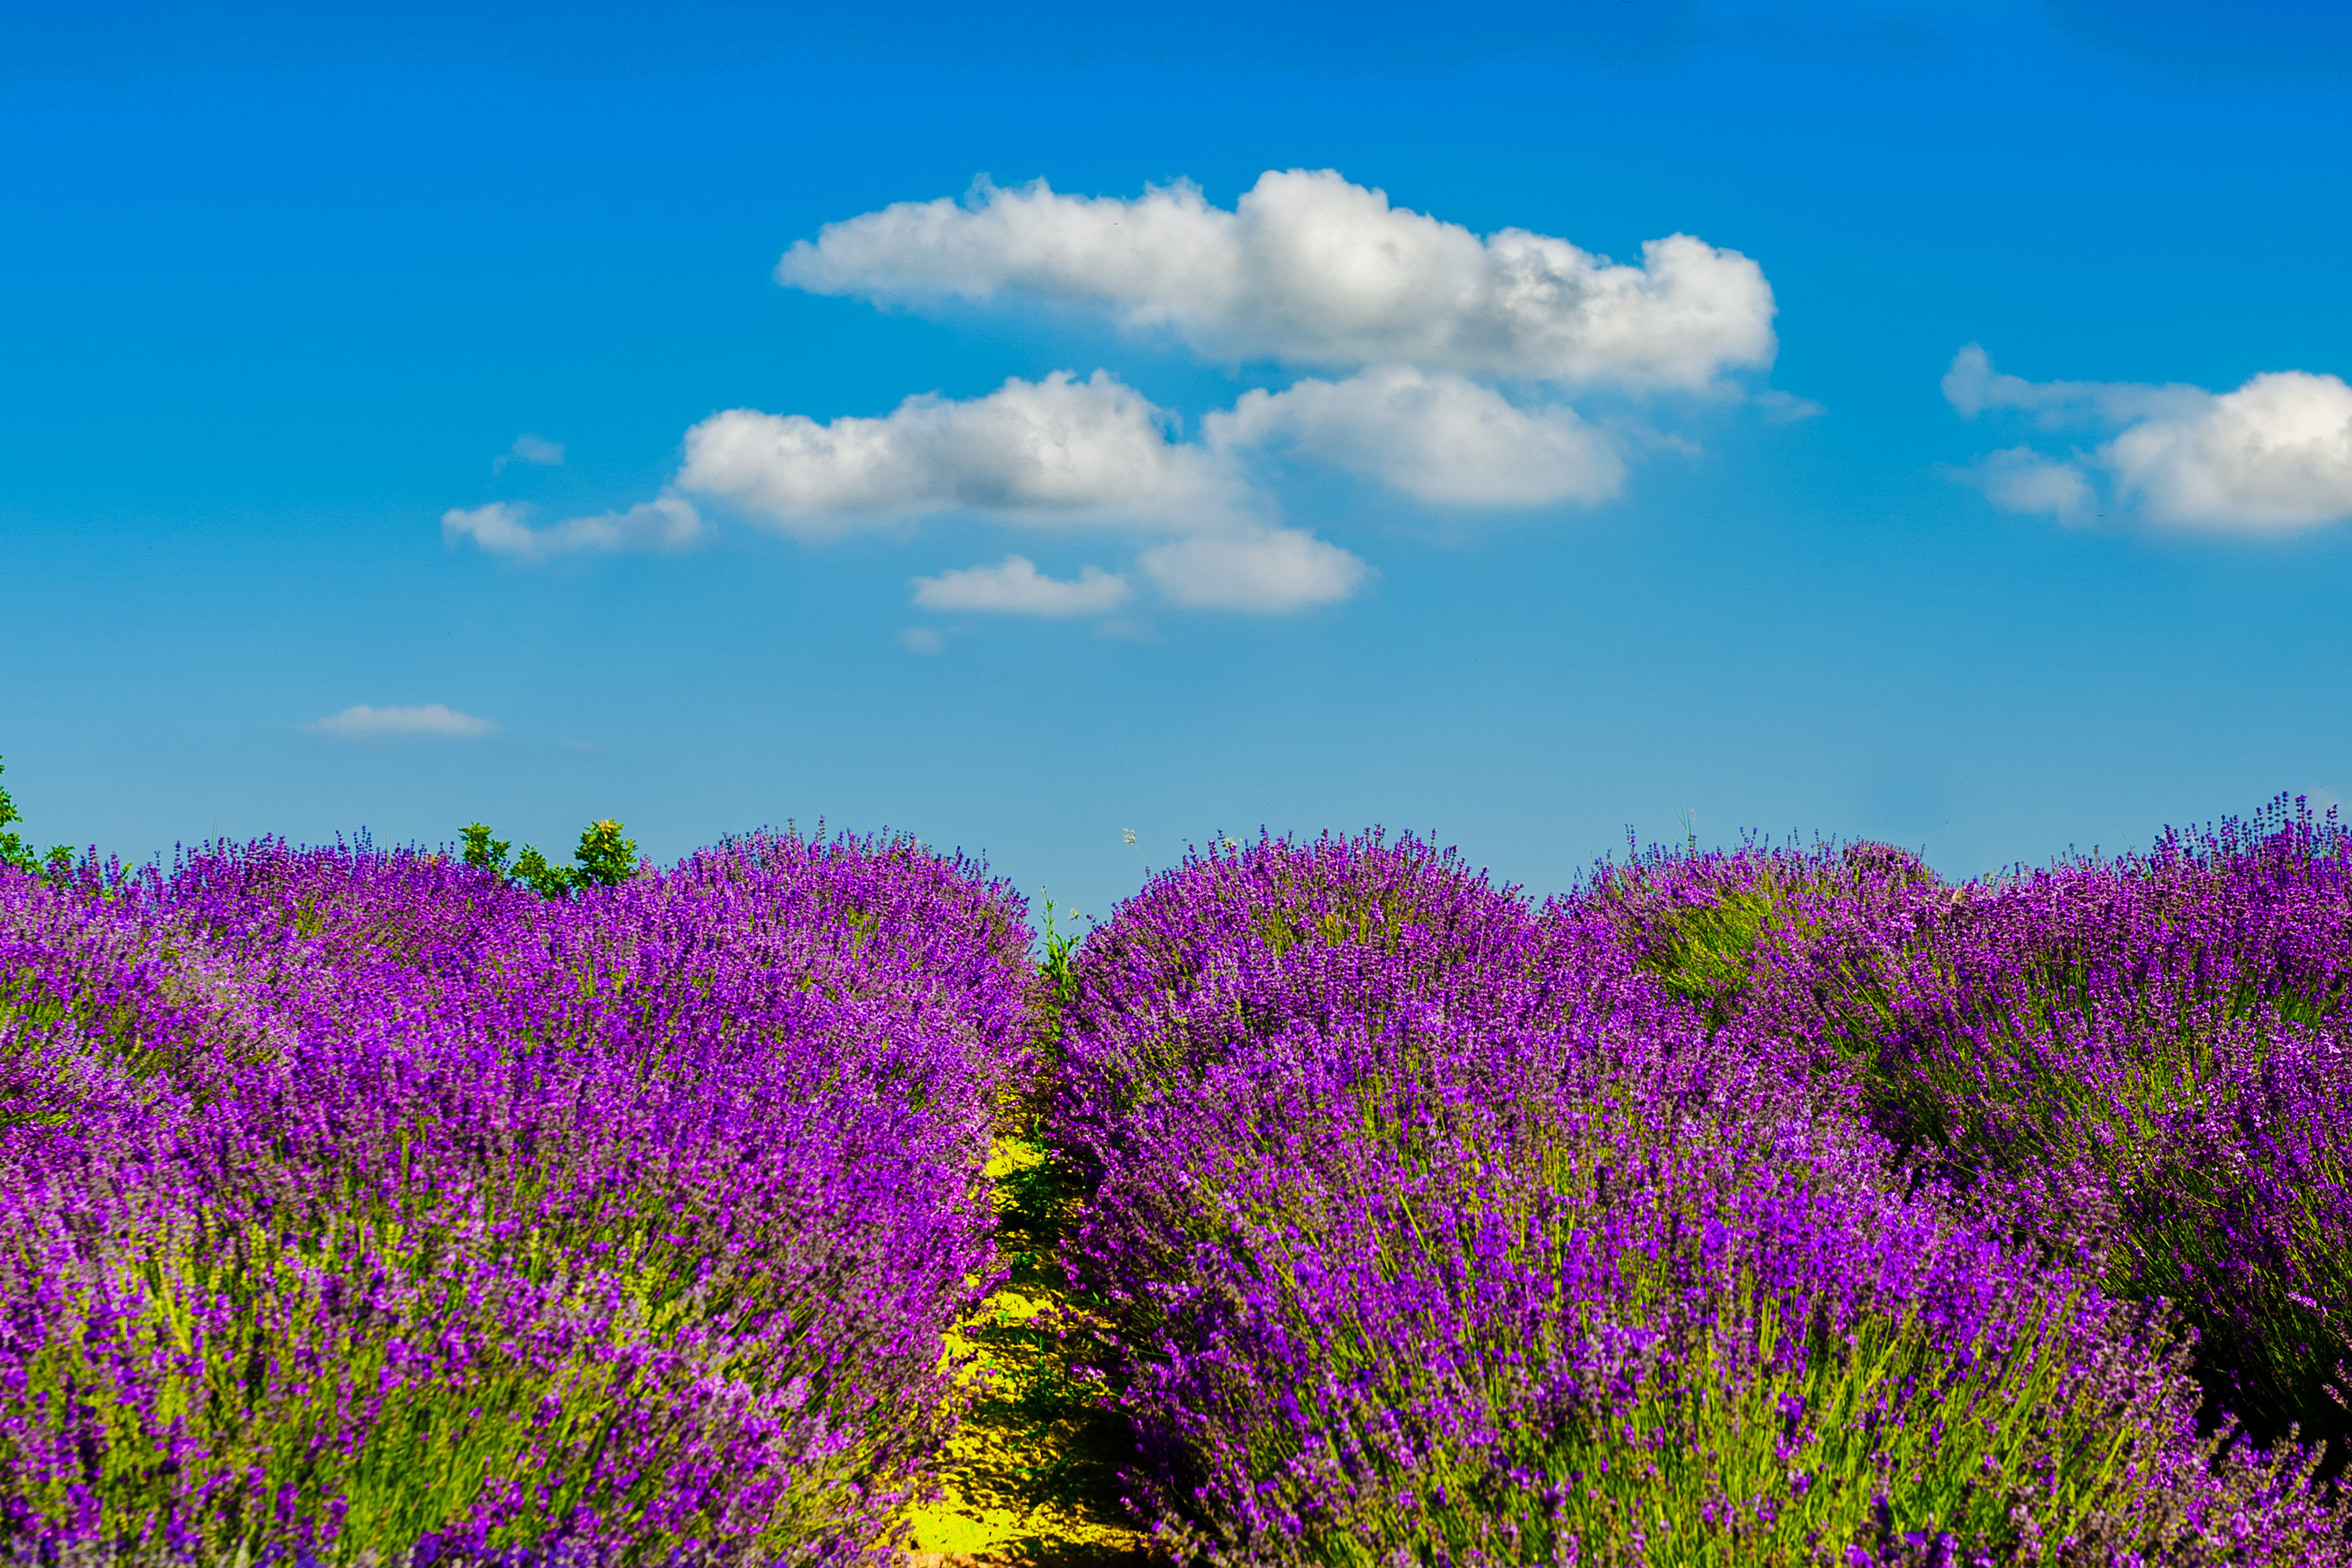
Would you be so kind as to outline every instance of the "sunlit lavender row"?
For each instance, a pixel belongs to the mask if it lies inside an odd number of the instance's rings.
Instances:
[[[952,1410],[941,1338],[988,1282],[992,1249],[981,1180],[996,1100],[1021,1058],[1029,969],[1024,904],[1004,888],[906,842],[756,837],[555,900],[439,855],[257,845],[203,851],[163,870],[0,881],[0,1525],[16,1559],[230,1562],[289,1553],[324,1560],[828,1561],[867,1552],[928,1476]]]
[[[2148,854],[1947,888],[1912,857],[1879,847],[1637,857],[1540,909],[1413,839],[1264,843],[1197,858],[1150,884],[1077,953],[1051,1127],[1089,1208],[1069,1268],[1098,1324],[1090,1357],[1135,1416],[1144,1463],[1132,1479],[1170,1549],[1222,1562],[1694,1563],[2347,1563],[2346,1511],[2315,1437],[2342,1449],[2352,1199],[2345,1185],[2352,853],[2333,823],[2284,808]]]

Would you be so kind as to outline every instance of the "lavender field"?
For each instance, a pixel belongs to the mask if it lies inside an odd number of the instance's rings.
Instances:
[[[220,845],[143,869],[73,861],[0,872],[0,1530],[20,1563],[775,1563],[971,1552],[991,1560],[1475,1564],[2352,1563],[2352,1508],[2334,1479],[2352,1431],[2352,841],[2333,818],[2284,804],[2150,849],[1950,885],[1906,852],[1873,843],[1633,854],[1541,905],[1420,838],[1219,841],[1161,875],[1074,944],[980,866],[899,839],[758,835],[606,878],[511,875],[486,853]]]

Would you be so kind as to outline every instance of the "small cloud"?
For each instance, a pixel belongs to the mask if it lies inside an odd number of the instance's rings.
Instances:
[[[665,495],[621,511],[573,518],[541,530],[528,526],[529,509],[504,502],[446,511],[441,521],[446,544],[468,537],[484,552],[533,563],[563,554],[635,550],[679,550],[701,542],[706,527],[692,504],[675,495]]]
[[[1962,346],[1940,380],[1940,388],[1949,405],[1964,418],[1972,420],[1990,407],[2031,405],[2035,400],[2033,386],[2021,378],[1995,373],[1989,353],[1977,342]]]
[[[565,456],[564,444],[526,433],[518,437],[509,452],[495,458],[492,465],[494,472],[502,472],[510,462],[519,460],[536,466],[552,467],[562,465]]]
[[[1955,472],[1955,477],[1980,489],[1994,505],[2011,512],[2050,516],[2071,525],[2091,518],[2097,500],[2089,479],[2075,463],[2047,458],[2027,447],[2018,447],[1994,452],[1979,462]]]
[[[1371,573],[1366,563],[1348,552],[1297,529],[1263,529],[1234,533],[1187,538],[1157,546],[1144,552],[1139,564],[1166,599],[1184,607],[1260,613],[1284,613],[1351,598]]]
[[[1972,420],[1989,410],[2017,410],[2035,414],[2037,422],[2048,429],[2084,424],[2116,425],[2135,419],[2193,409],[2210,395],[2193,386],[2091,382],[2031,382],[2013,374],[1997,372],[1986,350],[1972,342],[1959,351],[1939,384],[1948,404],[1964,418]]]
[[[920,626],[907,627],[899,632],[897,639],[901,647],[910,653],[929,656],[940,655],[945,651],[946,643],[943,634],[935,628]]]
[[[1769,389],[1755,395],[1753,400],[1769,421],[1777,424],[1792,424],[1820,416],[1826,413],[1825,406],[1817,401],[1778,389]]]
[[[914,605],[929,610],[1016,614],[1052,617],[1084,616],[1109,612],[1126,600],[1130,591],[1125,579],[1091,565],[1082,567],[1076,581],[1060,580],[1042,574],[1027,558],[1014,554],[995,566],[975,566],[914,579]]]
[[[341,740],[390,740],[411,739],[457,740],[479,738],[496,732],[498,726],[494,721],[457,711],[439,702],[415,706],[381,707],[359,704],[299,728]]]

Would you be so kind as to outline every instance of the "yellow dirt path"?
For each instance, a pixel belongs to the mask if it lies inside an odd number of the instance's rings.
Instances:
[[[1008,1138],[998,1140],[987,1168],[1000,1214],[1007,1216],[1008,1258],[1013,1277],[949,1339],[951,1353],[975,1355],[963,1378],[975,1391],[974,1405],[950,1447],[944,1499],[909,1512],[906,1556],[913,1564],[1113,1564],[1143,1562],[1149,1539],[1119,1521],[1113,1500],[1099,1495],[1109,1470],[1099,1452],[1103,1423],[1065,1376],[1053,1322],[1062,1302],[1058,1271],[1048,1252],[1053,1224],[1025,1226],[1018,1206],[1037,1188],[1021,1178],[1037,1173],[1045,1155],[1034,1145]]]

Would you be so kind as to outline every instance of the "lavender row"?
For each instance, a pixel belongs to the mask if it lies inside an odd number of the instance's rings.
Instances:
[[[1048,1130],[1089,1201],[1072,1261],[1073,1289],[1101,1323],[1096,1368],[1133,1412],[1150,1463],[1131,1479],[1169,1544],[1229,1562],[2345,1562],[2344,1512],[2292,1446],[2255,1451],[2222,1426],[2202,1436],[2185,1333],[2167,1307],[2117,1289],[2098,1258],[2030,1235],[2020,1215],[1906,1156],[1850,1035],[1822,1023],[1865,965],[1905,953],[1954,903],[1909,861],[1883,854],[1646,864],[1540,911],[1423,844],[1370,837],[1201,856],[1151,883],[1079,952]]]
[[[866,1552],[927,1474],[952,1411],[941,1337],[988,1281],[992,1254],[980,1184],[994,1100],[1020,1063],[1028,969],[1024,906],[1008,889],[904,841],[734,840],[667,871],[551,902],[436,855],[254,845],[56,889],[0,873],[0,1523],[18,1555],[95,1551],[211,1561],[275,1552],[475,1558],[518,1551],[582,1561],[831,1561]]]
[[[1945,1170],[1975,1206],[2073,1260],[2121,1297],[2170,1300],[2198,1335],[2197,1364],[2210,1400],[2267,1437],[2298,1427],[2343,1454],[2352,1433],[2341,1398],[2352,1331],[2352,842],[2334,819],[2283,801],[2252,819],[2163,837],[2145,855],[2082,859],[1952,889],[1890,858],[1826,876],[1828,858],[1751,854],[1651,869],[1622,904],[1639,944],[1664,971],[1692,976],[1737,1030],[1846,1068],[1864,1115],[1889,1138]]]

